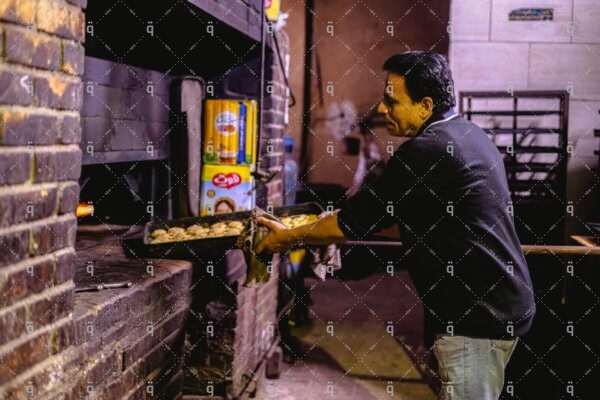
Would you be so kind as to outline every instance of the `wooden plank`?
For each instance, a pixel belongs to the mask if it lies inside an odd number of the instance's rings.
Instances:
[[[543,245],[521,245],[522,249],[525,255],[580,255],[578,256],[587,255],[591,255],[596,256],[600,255],[600,246],[591,247],[581,246]]]

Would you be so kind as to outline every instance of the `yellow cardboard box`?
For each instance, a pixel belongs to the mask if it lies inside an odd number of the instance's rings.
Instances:
[[[246,165],[216,165],[206,164],[202,166],[201,187],[201,203],[199,213],[202,216],[241,211],[248,211],[253,209],[255,202],[254,179],[251,174],[251,167]]]

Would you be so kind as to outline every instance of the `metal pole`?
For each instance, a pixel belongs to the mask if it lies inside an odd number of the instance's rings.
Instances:
[[[261,152],[261,140],[263,127],[262,125],[264,109],[264,88],[266,52],[266,25],[265,2],[261,1],[261,47],[259,89],[259,110],[257,124],[257,142],[256,146],[258,154],[256,156],[255,171],[259,171],[260,158]]]
[[[600,246],[593,247],[583,246],[553,245],[521,245],[521,248],[525,255],[589,255],[596,256],[600,255]],[[354,246],[368,246],[391,247],[401,247],[403,246],[401,241],[354,241],[350,240],[343,243],[341,245]]]
[[[312,48],[314,0],[306,0],[305,25],[305,55],[304,86],[302,128],[300,147],[300,164],[299,179],[307,181],[308,161],[309,157],[308,152],[308,143],[310,139],[310,114],[311,102],[312,74],[311,70],[312,64]]]

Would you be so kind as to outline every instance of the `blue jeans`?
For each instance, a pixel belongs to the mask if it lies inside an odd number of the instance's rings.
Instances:
[[[436,335],[433,350],[435,356],[438,362],[438,371],[442,384],[438,399],[443,400],[496,400],[500,397],[504,383],[504,374],[505,368],[517,344],[517,339],[509,340],[499,340],[475,338],[462,336]]]

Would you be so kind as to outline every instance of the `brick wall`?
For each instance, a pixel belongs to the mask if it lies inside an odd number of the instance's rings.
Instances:
[[[232,26],[256,40],[260,40],[261,32],[261,0],[212,0],[203,4],[206,12]]]
[[[184,377],[184,394],[230,396],[248,396],[249,393],[243,393],[245,389],[251,391],[255,386],[252,381],[265,378],[257,370],[276,337],[277,329],[276,325],[277,289],[279,279],[278,262],[274,262],[272,275],[269,282],[258,288],[246,288],[242,286],[245,278],[245,265],[241,251],[235,250],[223,257],[223,254],[201,255],[202,262],[195,262],[192,292],[193,300],[187,325]],[[206,272],[212,270],[212,275]]]
[[[37,397],[45,393],[44,385],[27,385],[45,364],[60,361],[65,347],[62,338],[73,333],[72,315],[74,301],[73,262],[73,246],[77,221],[74,212],[77,203],[79,188],[77,181],[81,170],[81,152],[78,145],[81,136],[79,111],[82,105],[82,91],[84,16],[85,1],[33,0],[9,0],[0,2],[1,59],[0,64],[0,370],[0,398],[24,398],[16,393],[34,393]]]
[[[183,341],[181,326],[187,309],[186,294],[190,286],[188,266],[174,266],[157,277],[141,277],[135,289],[95,294],[76,295],[74,280],[83,280],[86,258],[74,251],[77,223],[74,213],[78,201],[82,159],[89,135],[98,138],[98,133],[109,132],[100,143],[94,143],[95,154],[139,146],[132,136],[124,137],[113,127],[119,123],[136,125],[129,131],[142,132],[153,123],[163,129],[167,118],[163,107],[168,93],[155,83],[156,102],[140,106],[145,81],[152,77],[96,76],[104,61],[85,57],[83,45],[86,0],[8,0],[0,4],[1,59],[0,64],[0,294],[0,398],[17,399],[32,395],[42,398],[105,396],[109,398],[139,398],[148,395],[149,382],[154,380],[155,392],[166,398],[178,398],[183,383],[182,362],[178,355]],[[215,321],[215,339],[203,339],[197,346],[207,351],[200,353],[205,372],[224,367],[220,373],[232,377],[220,381],[233,391],[242,390],[254,370],[273,341],[278,274],[276,264],[271,281],[260,289],[242,289],[244,263],[239,259],[223,270],[236,273],[221,285],[206,278],[196,289],[207,284],[216,291],[211,299],[197,295],[195,313],[203,325]],[[265,143],[273,146],[262,148],[262,167],[274,172],[282,162],[284,89],[277,59],[270,53],[266,79],[272,83],[273,90],[265,98]],[[261,188],[264,204],[281,205],[281,177],[277,177],[266,187]],[[133,266],[118,258],[104,264],[111,277],[120,268],[142,270],[146,265]],[[111,71],[143,74],[149,71],[120,65]],[[154,334],[149,336],[142,321],[155,320]],[[88,334],[91,325],[96,336]],[[141,121],[151,122],[140,127]]]
[[[149,398],[151,393],[159,398],[177,399],[181,394],[183,376],[182,371],[183,322],[187,315],[189,304],[188,292],[191,285],[191,266],[189,262],[170,260],[155,260],[150,274],[146,260],[125,257],[121,249],[108,242],[87,250],[67,255],[75,269],[69,271],[79,286],[116,282],[114,278],[133,282],[132,288],[77,293],[62,302],[54,296],[48,296],[46,302],[55,305],[55,310],[60,310],[59,305],[69,303],[72,308],[66,323],[57,322],[54,336],[43,338],[51,343],[50,350],[55,355],[41,359],[35,366],[13,379],[1,382],[0,399],[42,398],[47,399],[70,399],[93,398],[118,399]],[[35,338],[10,353],[15,357],[20,355],[19,365],[35,354],[39,343]],[[89,272],[89,265],[94,265],[93,276]],[[55,316],[51,312],[47,318],[51,319]],[[103,236],[100,241],[112,238]]]
[[[267,88],[264,99],[263,126],[259,155],[261,168],[268,172],[273,173],[283,168],[284,156],[284,137],[286,133],[286,125],[284,121],[286,102],[286,87],[283,69],[276,54],[270,53],[269,60],[265,73],[265,77]],[[264,207],[270,205],[275,207],[283,205],[283,175],[281,172],[263,188],[258,192],[257,205]],[[282,60],[285,60],[285,55],[289,53],[289,38],[283,31],[272,33],[277,35]]]
[[[256,386],[254,381],[264,379],[263,370],[257,368],[274,342],[277,329],[276,313],[279,276],[277,259],[274,259],[273,272],[269,282],[258,288],[246,288],[242,286],[245,278],[245,264],[240,251],[234,251],[226,255],[203,255],[195,267],[192,308],[187,330],[186,366],[184,370],[185,394],[236,396],[247,390],[241,397],[247,396]],[[264,97],[263,132],[260,145],[260,168],[273,173],[283,167],[283,137],[285,133],[284,115],[285,99],[285,85],[278,59],[269,49],[265,74],[265,84],[271,86]],[[257,195],[257,204],[261,207],[282,205],[282,175],[277,175],[272,181],[259,187]],[[283,32],[278,32],[281,52],[288,52],[288,38]],[[215,271],[214,276],[206,273],[209,265]]]
[[[105,161],[110,157],[107,153],[118,151],[138,151],[137,157],[130,161],[150,159],[153,154],[168,156],[169,142],[170,94],[172,77],[159,72],[124,64],[120,64],[92,57],[86,57],[83,81],[85,86],[83,107],[81,112],[83,131],[83,137],[81,143],[85,163],[97,163]],[[152,151],[147,153],[149,144]]]
[[[130,399],[147,398],[176,399],[181,395],[183,358],[184,322],[187,317],[190,300],[189,291],[191,284],[191,263],[184,261],[163,259],[149,261],[133,257],[125,257],[122,250],[109,242],[78,253],[75,265],[75,279],[79,286],[93,285],[101,282],[130,281],[134,285],[129,289],[105,290],[101,292],[82,292],[76,294],[73,318],[74,334],[66,337],[65,341],[72,345],[66,352],[69,368],[65,368],[65,376],[60,379],[60,394],[82,398]],[[93,276],[88,272],[90,263],[94,268]]]
[[[141,398],[153,393],[163,398],[174,399],[180,397],[183,381],[181,352],[184,338],[183,321],[187,317],[191,271],[190,263],[163,261],[155,263],[153,276],[148,276],[146,261],[115,254],[113,246],[80,252],[74,250],[77,222],[74,212],[78,202],[83,149],[87,150],[87,142],[82,140],[82,124],[86,138],[91,137],[97,155],[104,151],[140,148],[144,150],[156,131],[162,136],[167,132],[169,78],[155,76],[149,71],[84,57],[84,0],[11,0],[0,3],[0,218],[0,399],[45,398]],[[75,285],[86,286],[86,278],[107,283],[124,272],[130,273],[134,288],[81,294],[74,292]],[[99,263],[92,278],[87,273],[88,262]],[[146,95],[148,81],[153,81],[154,96]],[[160,151],[160,140],[155,140]]]

